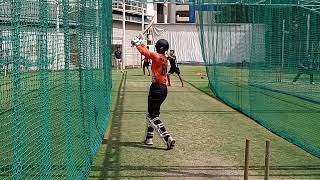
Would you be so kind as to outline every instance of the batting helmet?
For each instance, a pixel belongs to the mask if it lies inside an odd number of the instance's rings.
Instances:
[[[168,41],[164,39],[161,39],[157,41],[155,45],[157,52],[165,52],[169,49],[169,45]]]

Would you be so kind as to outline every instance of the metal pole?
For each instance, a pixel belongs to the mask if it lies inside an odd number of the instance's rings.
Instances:
[[[246,139],[245,155],[245,160],[244,175],[244,180],[248,180],[249,162],[249,154],[250,148],[249,150],[250,146],[250,140]]]
[[[4,74],[6,78],[7,74],[8,68],[9,59],[8,61],[9,55],[9,54],[6,48],[7,48],[5,45],[4,50],[4,54],[5,52],[4,58],[5,56],[4,60],[5,58],[4,67],[4,73],[6,74]]]
[[[270,162],[269,164],[270,154],[270,141],[266,141],[266,145],[265,158],[265,171],[264,180],[269,180],[269,166]]]
[[[144,30],[145,19],[144,8],[144,3],[141,3],[142,17],[142,33]]]
[[[145,11],[144,7],[144,3],[141,3],[142,17],[142,32],[144,32],[145,18],[145,16],[144,11]],[[142,60],[141,62],[142,58],[142,55],[140,55],[140,66],[142,69]],[[137,59],[139,59],[138,57]],[[139,65],[139,62],[138,63]]]
[[[122,65],[121,63],[122,68],[121,70],[122,72],[125,68],[126,59],[126,55],[125,51],[126,53],[125,47],[126,43],[125,45],[126,41],[126,15],[125,17],[126,7],[125,0],[122,1],[123,13],[123,33],[122,48]]]
[[[57,9],[56,16],[56,41],[55,48],[56,54],[55,52],[56,58],[56,67],[58,71],[59,69],[59,56],[58,58],[59,54],[58,52],[59,46],[58,48],[59,36],[59,19],[60,11],[59,4],[59,0],[57,0],[56,4],[57,6],[56,11]]]
[[[7,74],[7,65],[5,65],[4,68],[4,75],[6,78]]]
[[[309,47],[310,41],[309,43],[310,39],[310,14],[308,14],[307,19],[307,38],[306,42],[307,40],[306,44],[307,42],[306,47],[306,55],[308,55],[309,51]]]
[[[7,74],[7,70],[8,62],[9,62],[8,60],[9,54],[7,52],[7,48],[3,42],[2,40],[1,42],[1,46],[2,54],[1,52],[2,57],[4,60],[4,65],[3,63],[4,71],[4,75],[6,78]],[[0,33],[1,37],[3,35],[1,31]]]
[[[282,70],[284,66],[284,50],[285,36],[285,24],[286,20],[284,18],[283,23],[283,27],[282,32],[283,30],[282,39],[282,50],[281,65]]]

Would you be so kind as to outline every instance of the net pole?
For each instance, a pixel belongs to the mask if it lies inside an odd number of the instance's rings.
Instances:
[[[122,48],[122,70],[126,69],[125,68],[126,59],[125,56],[126,58],[125,44],[126,40],[125,42],[126,36],[126,22],[125,13],[126,9],[125,11],[126,6],[125,4],[125,0],[123,0],[122,4],[123,12],[123,33]]]
[[[73,152],[73,143],[72,145],[73,130],[71,121],[72,119],[72,107],[70,102],[72,102],[71,95],[71,87],[70,64],[70,40],[69,17],[69,0],[62,0],[63,12],[62,10],[63,16],[63,29],[64,37],[63,35],[64,43],[64,77],[63,79],[64,83],[63,85],[65,90],[64,93],[65,100],[64,101],[64,106],[65,110],[64,115],[64,130],[66,134],[65,141],[66,142],[65,147],[65,160],[64,165],[66,166],[65,170],[67,175],[67,179],[73,179],[73,177],[77,177],[75,175],[76,172],[72,168],[75,167],[75,160]]]
[[[283,19],[282,30],[283,34],[282,32],[282,47],[281,62],[281,69],[285,68],[284,67],[284,51],[285,37],[285,25],[286,21],[287,20]],[[281,79],[280,80],[281,82]]]
[[[23,140],[23,135],[25,135],[24,128],[25,130],[24,124],[25,120],[23,114],[24,109],[21,94],[21,76],[20,72],[19,63],[21,60],[20,52],[21,50],[21,43],[20,39],[21,31],[21,24],[20,20],[21,12],[21,1],[17,0],[11,0],[11,17],[12,15],[11,27],[13,27],[12,31],[12,56],[13,60],[12,64],[13,92],[13,118],[14,122],[13,127],[13,132],[15,132],[13,135],[13,155],[11,171],[12,171],[12,179],[23,179],[24,175],[23,166],[23,151],[25,148],[25,144]]]
[[[310,41],[309,43],[310,39],[310,14],[308,14],[307,19],[307,33],[306,48],[306,55],[307,55],[309,51]]]
[[[41,139],[40,143],[41,147],[40,151],[42,156],[47,156],[44,158],[39,162],[43,168],[41,173],[44,178],[52,177],[52,172],[50,168],[49,168],[52,164],[51,153],[51,149],[49,140],[51,139],[50,130],[49,132],[50,127],[49,123],[50,123],[49,106],[49,84],[48,61],[48,33],[49,23],[48,9],[49,5],[47,0],[44,0],[39,2],[40,18],[39,16],[40,21],[39,32],[39,44],[40,52],[39,56],[40,56],[38,67],[39,65],[39,71],[38,75],[40,79],[39,85],[39,95],[41,107],[40,115],[41,123],[41,128],[39,132],[41,133]]]
[[[144,11],[144,3],[141,3],[142,19],[142,25],[141,29],[142,27],[142,32],[144,32],[145,16]]]
[[[6,78],[7,74],[7,67],[8,66],[4,65],[4,75]]]
[[[59,37],[59,17],[60,13],[59,0],[57,0],[56,5],[57,6],[56,9],[56,41],[55,48],[56,54],[55,52],[56,58],[56,64],[57,62],[56,67],[57,65],[56,69],[59,70],[59,56],[58,58],[59,54],[58,52],[59,46],[58,47]]]
[[[141,29],[142,27],[142,32],[144,32],[145,19],[144,8],[144,3],[141,3],[142,18],[142,24]],[[140,64],[142,69],[142,60],[141,62],[142,58],[142,55],[140,55],[140,59],[141,63]],[[137,59],[137,64],[139,64],[139,56]]]

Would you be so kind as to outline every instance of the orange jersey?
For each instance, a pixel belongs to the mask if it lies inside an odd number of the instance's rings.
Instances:
[[[166,86],[167,80],[167,73],[168,61],[166,56],[165,55],[156,53],[149,50],[145,47],[140,45],[141,46],[137,46],[138,51],[143,55],[145,56],[145,59],[152,59],[152,63],[151,67],[153,79],[152,82],[156,83],[165,84]]]

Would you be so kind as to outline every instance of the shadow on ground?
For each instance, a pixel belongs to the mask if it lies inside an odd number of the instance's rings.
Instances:
[[[103,164],[103,168],[99,170],[102,172],[100,178],[103,179],[107,179],[111,177],[117,177],[119,176],[120,168],[120,147],[121,125],[121,121],[123,113],[124,92],[126,81],[126,79],[127,73],[123,74],[121,82],[118,91],[118,93],[115,107],[111,121],[111,126],[110,130],[111,130],[109,142],[108,140],[107,145],[106,156]],[[112,169],[109,168],[112,167]]]
[[[179,178],[190,178],[194,177],[203,178],[217,178],[215,179],[224,178],[242,178],[243,166],[120,166],[114,166],[110,165],[104,168],[98,167],[92,167],[92,171],[116,172],[107,176],[101,177],[97,177],[89,176],[92,178],[103,178],[101,179],[109,178],[113,179],[132,178]],[[304,172],[299,174],[299,171],[304,171],[308,170],[312,171],[316,170],[320,170],[320,166],[273,166],[269,169],[275,171],[274,173],[270,174],[270,176],[275,178],[288,177],[293,177],[291,178],[299,177],[308,179],[311,177],[316,177],[320,176],[320,174],[316,173],[308,173]],[[150,175],[140,175],[134,176],[120,175],[120,171],[143,171],[141,170],[150,172],[147,174],[155,174],[154,176]],[[265,168],[262,166],[253,166],[249,169],[263,172]],[[281,172],[286,170],[295,170],[297,173],[283,173]],[[259,175],[249,175],[252,177],[263,177],[263,174]],[[165,173],[165,175],[159,175],[159,171]],[[220,172],[225,171],[229,173],[224,175],[224,174]]]

